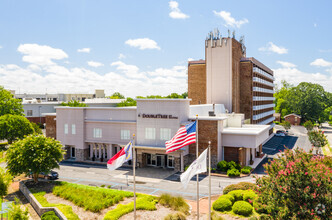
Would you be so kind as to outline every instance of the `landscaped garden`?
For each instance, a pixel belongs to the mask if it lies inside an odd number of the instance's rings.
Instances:
[[[115,220],[132,213],[134,209],[133,194],[132,192],[123,191],[99,187],[76,184],[64,182],[42,182],[36,183],[28,182],[26,184],[35,197],[43,207],[57,207],[69,220],[88,219],[96,219]],[[174,197],[167,194],[162,195],[159,197],[137,193],[136,206],[138,214],[150,216],[152,220],[154,215],[156,219],[174,219],[169,216],[177,215],[186,217],[189,213],[189,207],[182,197]],[[140,211],[144,211],[144,213],[140,213]],[[145,213],[155,211],[151,213]]]

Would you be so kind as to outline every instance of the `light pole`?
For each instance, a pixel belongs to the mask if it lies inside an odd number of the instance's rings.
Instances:
[[[43,106],[38,106],[39,108],[39,113],[40,123],[41,125],[41,107]]]

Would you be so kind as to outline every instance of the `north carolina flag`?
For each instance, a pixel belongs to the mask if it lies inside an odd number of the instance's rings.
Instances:
[[[177,150],[183,147],[193,143],[196,143],[196,120],[195,122],[188,124],[180,128],[171,140],[165,142],[166,148],[166,153],[169,153]]]
[[[130,142],[116,154],[107,162],[107,168],[110,170],[114,170],[123,165],[123,163],[127,162],[127,161],[132,159],[132,142]]]

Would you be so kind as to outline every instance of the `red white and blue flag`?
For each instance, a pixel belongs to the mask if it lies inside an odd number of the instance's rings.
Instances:
[[[123,164],[124,163],[132,159],[132,142],[130,142],[124,147],[116,154],[107,162],[107,167],[109,170],[113,170],[117,169],[117,168],[122,166]]]
[[[196,143],[196,120],[195,122],[188,124],[180,128],[175,135],[171,140],[165,142],[166,148],[166,153],[170,153],[190,144]]]

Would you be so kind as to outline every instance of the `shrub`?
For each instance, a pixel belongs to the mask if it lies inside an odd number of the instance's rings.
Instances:
[[[109,207],[122,201],[124,197],[132,197],[134,193],[130,192],[122,191],[104,188],[83,185],[63,182],[61,182],[55,186],[52,193],[55,195],[68,200],[72,202],[76,205],[90,211],[94,212],[98,212],[103,209]]]
[[[104,185],[99,186],[103,188],[106,186]]]
[[[169,207],[174,210],[177,211],[183,212],[185,214],[189,214],[189,206],[183,198],[184,197],[175,197],[168,194],[162,194],[159,198],[159,204],[163,205],[164,206]]]
[[[250,216],[248,215],[252,214],[253,208],[248,202],[242,201],[238,201],[236,202],[235,202],[232,208],[233,212],[236,214],[242,215],[245,216]]]
[[[134,209],[134,203],[132,202],[125,205],[121,204],[117,205],[116,208],[109,211],[108,211],[104,217],[104,220],[116,220],[120,218],[120,217],[133,211]],[[139,194],[137,194],[136,207],[137,210],[145,210],[152,211],[156,210],[155,203],[156,205],[157,201],[154,196]]]
[[[328,219],[332,214],[332,201],[331,190],[332,168],[327,166],[324,162],[324,157],[313,155],[311,150],[308,154],[302,149],[298,148],[294,150],[287,149],[279,156],[277,160],[273,160],[270,164],[265,164],[264,167],[266,169],[268,176],[263,177],[256,179],[257,183],[260,188],[256,191],[262,204],[266,206],[267,213],[274,219]],[[325,204],[325,212],[319,213],[315,211],[318,204]]]
[[[244,191],[243,196],[243,201],[246,201],[250,203],[251,205],[256,198],[257,198],[257,195],[254,191],[250,190],[246,190],[248,191]]]
[[[59,220],[59,217],[57,217],[54,211],[48,211],[50,212],[46,212],[41,216],[41,220]]]
[[[15,196],[15,202],[14,202],[9,210],[9,214],[11,217],[11,219],[17,220],[15,219],[23,220],[27,220],[29,219],[28,214],[28,208],[26,207],[24,211],[21,208],[19,200]]]
[[[250,173],[250,169],[244,168],[242,168],[241,171],[242,174],[249,174]]]
[[[187,165],[187,167],[186,165],[184,170],[186,171],[189,167],[191,165]]]
[[[227,194],[233,196],[236,202],[237,201],[243,200],[243,195],[245,191],[243,190],[233,190],[235,191],[231,191],[231,192]]]
[[[218,198],[215,202],[214,201],[212,206],[214,210],[223,212],[224,211],[230,211],[232,208],[232,203],[229,199],[225,198]]]
[[[261,214],[259,219],[262,220],[272,220],[272,217],[266,214],[262,214],[262,216]]]
[[[231,161],[229,162],[228,163],[228,170],[231,169],[235,168],[236,169],[240,171],[241,167],[241,165],[236,163],[237,162]]]
[[[223,160],[223,161],[218,162],[217,167],[218,170],[223,172],[227,172],[228,168],[228,163],[227,162]]]
[[[268,213],[267,206],[268,205],[263,204],[260,197],[259,197],[253,202],[253,206],[256,212],[260,214],[266,214]]]
[[[255,190],[257,189],[257,185],[252,183],[246,182],[240,182],[240,183],[228,185],[228,186],[224,188],[223,193],[224,195],[229,193],[230,192],[234,190],[246,190],[250,189]]]
[[[227,195],[222,195],[217,199],[222,198],[224,198],[229,199],[232,203],[232,205],[235,201],[234,196],[229,194],[225,194]]]
[[[240,171],[234,168],[231,169],[227,171],[227,175],[230,177],[239,177],[240,175]]]
[[[181,212],[177,212],[175,213],[171,213],[167,215],[164,219],[165,220],[186,220],[186,216]]]

